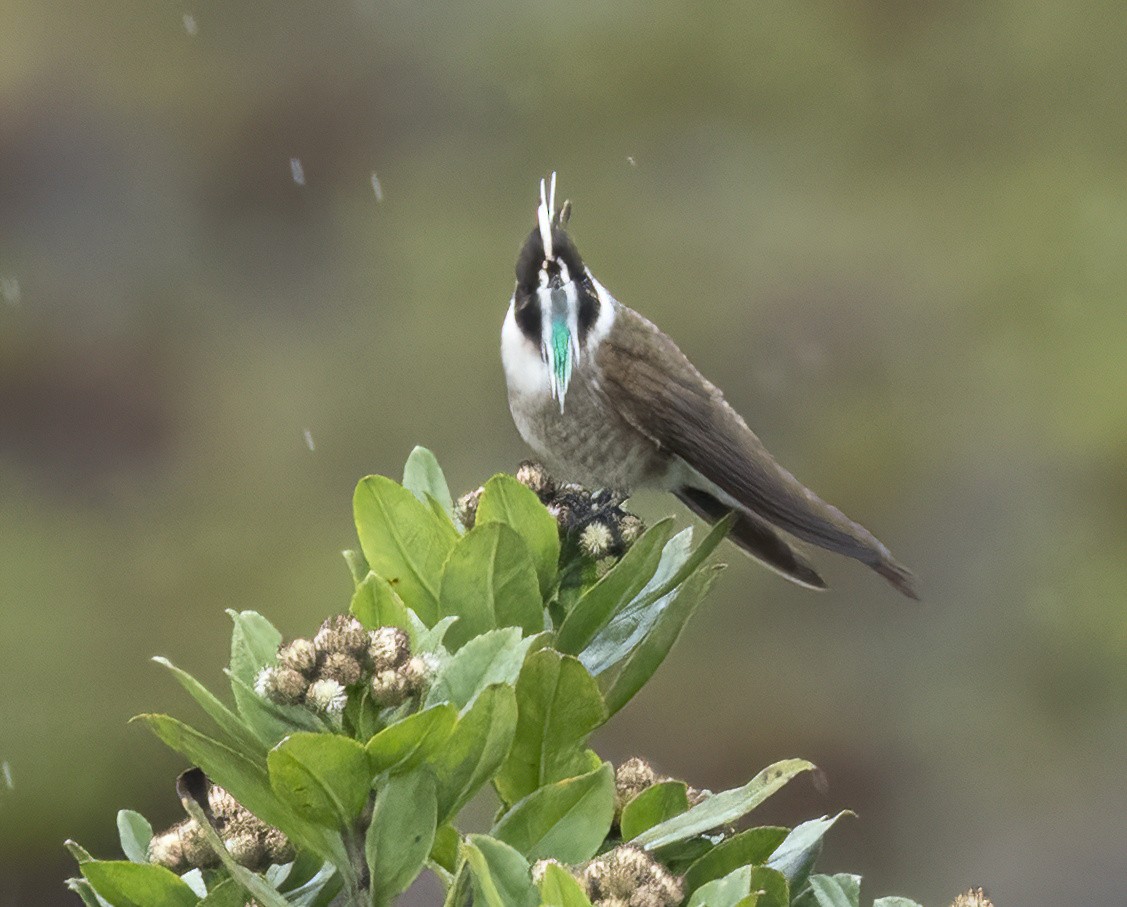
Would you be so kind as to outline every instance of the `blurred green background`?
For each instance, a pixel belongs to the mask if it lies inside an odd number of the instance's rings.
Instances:
[[[672,334],[797,476],[878,533],[920,575],[925,604],[907,604],[868,571],[829,556],[817,558],[834,588],[821,596],[793,587],[725,549],[732,566],[651,687],[600,736],[599,748],[615,759],[638,753],[700,787],[730,787],[778,757],[807,756],[826,770],[827,792],[802,781],[760,812],[786,823],[852,806],[860,816],[835,829],[822,865],[866,874],[868,895],[902,893],[941,906],[972,883],[987,886],[999,907],[1121,903],[1127,864],[1127,298],[1127,21],[1120,2],[854,2],[656,3],[188,2],[5,0],[0,13],[0,752],[13,783],[0,783],[0,905],[78,903],[63,890],[66,836],[112,856],[116,808],[138,808],[160,825],[178,818],[172,779],[184,764],[126,719],[138,711],[192,709],[149,655],[162,654],[219,686],[231,607],[260,609],[292,635],[347,605],[352,486],[365,473],[397,474],[415,442],[433,448],[458,492],[527,455],[508,415],[497,346],[518,246],[533,222],[536,180],[553,168],[574,205],[573,236],[601,282]],[[651,518],[675,508],[671,500],[644,494],[638,505]]]

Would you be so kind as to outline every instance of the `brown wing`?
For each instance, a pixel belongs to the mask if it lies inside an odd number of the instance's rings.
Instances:
[[[758,517],[802,540],[856,559],[870,566],[906,595],[916,598],[912,575],[894,560],[886,547],[867,530],[815,495],[777,463],[754,433],[724,399],[722,393],[699,373],[674,343],[645,318],[624,306],[619,306],[612,330],[597,348],[596,357],[608,405],[664,449],[672,452]]]

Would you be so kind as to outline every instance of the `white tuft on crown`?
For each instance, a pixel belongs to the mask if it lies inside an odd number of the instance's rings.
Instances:
[[[537,210],[537,218],[544,251],[545,261],[554,260],[551,225],[556,216],[555,207],[556,183],[556,172],[553,171],[550,178],[550,189],[546,184],[545,180],[540,180],[540,203]]]

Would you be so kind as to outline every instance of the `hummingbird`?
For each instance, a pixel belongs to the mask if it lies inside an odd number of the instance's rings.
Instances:
[[[515,266],[516,284],[501,331],[501,351],[511,413],[521,436],[553,473],[588,486],[626,493],[644,486],[670,491],[697,515],[711,524],[735,512],[729,538],[747,554],[789,580],[809,588],[824,589],[827,585],[794,539],[861,561],[909,598],[918,599],[914,577],[871,532],[816,495],[779,464],[715,385],[708,381],[667,335],[642,315],[616,300],[587,267],[567,231],[571,209],[570,201],[556,212],[556,174],[541,182],[536,224],[521,247]]]

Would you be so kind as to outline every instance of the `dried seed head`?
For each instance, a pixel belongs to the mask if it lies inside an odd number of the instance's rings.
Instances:
[[[279,666],[270,666],[261,670],[256,678],[255,688],[260,694],[276,703],[286,705],[296,705],[301,703],[305,695],[308,682],[302,674],[290,668]]]
[[[581,550],[589,557],[597,560],[611,553],[614,543],[614,538],[610,528],[603,522],[592,522],[585,527],[580,534],[579,542]]]
[[[280,648],[278,654],[278,662],[283,666],[299,672],[308,678],[317,666],[318,654],[313,642],[309,640],[298,638]]]
[[[410,654],[410,645],[408,635],[402,629],[395,627],[380,627],[369,634],[368,656],[374,672],[379,672],[392,669],[400,666],[407,660]]]
[[[183,853],[186,862],[189,866],[197,868],[208,868],[218,865],[220,861],[218,856],[209,845],[204,831],[192,818],[177,826]]]
[[[516,472],[516,479],[543,499],[549,497],[556,492],[556,484],[554,480],[547,472],[542,465],[531,461],[523,461]]]
[[[224,838],[224,843],[235,862],[242,866],[252,869],[262,868],[266,852],[259,835],[249,830],[239,830],[237,833]]]
[[[402,666],[400,670],[412,695],[418,694],[426,687],[431,673],[427,662],[423,657],[417,656],[411,658]]]
[[[319,671],[319,679],[335,680],[343,687],[353,686],[360,681],[362,674],[361,663],[353,657],[342,652],[334,652],[325,656]]]
[[[306,697],[306,704],[312,709],[333,716],[341,714],[347,704],[347,693],[344,686],[336,680],[327,678],[315,681],[310,685]]]
[[[615,776],[615,808],[616,816],[620,816],[622,810],[628,802],[644,790],[656,783],[659,779],[651,765],[639,757],[633,757],[618,765]]]
[[[296,855],[295,848],[288,838],[278,828],[268,827],[265,833],[262,837],[263,845],[267,857],[272,863],[283,864],[292,861]]]
[[[247,812],[229,792],[217,785],[212,785],[208,791],[208,805],[213,817],[221,827],[232,820]]]
[[[183,848],[180,831],[180,826],[176,825],[164,832],[154,835],[150,841],[148,849],[148,858],[150,862],[163,866],[175,872],[179,872],[188,866]]]
[[[551,858],[536,860],[531,869],[531,877],[535,884],[541,884],[548,866],[553,865],[562,865],[559,861]]]
[[[477,508],[484,489],[480,487],[459,498],[455,505],[455,515],[466,529],[471,529],[475,525]]]
[[[385,670],[374,675],[371,680],[370,689],[373,700],[382,707],[393,707],[398,706],[405,702],[412,694],[408,680],[400,670]]]
[[[628,513],[624,515],[619,523],[619,534],[624,545],[629,546],[633,544],[645,531],[645,524],[640,518],[633,514]]]
[[[326,655],[336,652],[343,653],[355,658],[362,658],[368,646],[368,635],[360,623],[354,618],[348,615],[335,615],[324,622],[314,639],[314,644],[319,654]]]
[[[953,903],[951,907],[993,907],[993,903],[985,894],[982,888],[969,889],[967,892],[958,896]]]
[[[632,845],[621,845],[587,864],[582,871],[581,882],[595,905],[619,903],[633,907],[673,907],[681,901],[684,895],[682,882],[642,849]]]

